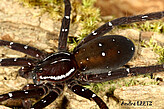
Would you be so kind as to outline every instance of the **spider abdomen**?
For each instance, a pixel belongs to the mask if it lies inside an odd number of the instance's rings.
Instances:
[[[40,62],[34,71],[37,73],[37,79],[40,80],[46,80],[55,82],[62,81],[66,80],[70,78],[75,74],[77,67],[76,63],[74,59],[73,55],[67,52],[60,52],[53,54],[44,59],[41,63]]]
[[[117,35],[109,35],[111,36],[106,36],[95,38],[95,39],[88,42],[80,47],[75,51],[74,52],[75,58],[80,69],[83,73],[101,73],[111,71],[122,66],[128,62],[132,57],[134,53],[135,49],[135,47],[132,41],[125,37]]]

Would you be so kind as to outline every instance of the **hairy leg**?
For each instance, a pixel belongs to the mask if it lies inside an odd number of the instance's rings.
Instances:
[[[114,26],[120,26],[118,25],[128,24],[136,22],[151,20],[160,19],[163,17],[164,17],[164,11],[160,12],[157,12],[145,14],[133,16],[125,17],[118,18],[109,22],[106,23],[91,33],[87,36],[78,44],[74,50],[75,51],[82,45],[95,38],[98,37],[102,36],[113,29]]]
[[[60,32],[59,39],[58,50],[61,51],[66,51],[67,49],[67,39],[69,31],[70,19],[71,9],[71,5],[69,0],[64,0],[65,6],[65,13],[63,18]]]
[[[160,64],[162,65],[158,65],[150,66],[142,67],[126,68],[120,69],[113,71],[106,72],[99,74],[81,74],[81,76],[79,76],[79,79],[80,81],[86,83],[84,82],[91,83],[102,82],[111,80],[130,76],[135,76],[139,74],[144,74],[158,72],[164,71],[164,64]]]
[[[88,89],[84,87],[79,85],[77,82],[73,81],[68,84],[68,88],[71,90],[76,94],[80,96],[90,100],[94,100],[100,108],[101,109],[108,109],[108,108],[102,99],[95,94],[95,93]]]
[[[0,40],[0,46],[7,46],[11,49],[22,52],[29,55],[34,57],[37,58],[44,58],[45,57],[45,53],[37,49],[38,48],[31,47],[27,45],[16,43],[8,41]]]

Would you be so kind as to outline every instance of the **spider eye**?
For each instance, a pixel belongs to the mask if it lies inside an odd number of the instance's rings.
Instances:
[[[109,36],[105,36],[96,38],[95,39],[88,42],[77,49],[74,53],[77,63],[80,69],[83,73],[96,73],[107,72],[115,69],[122,66],[129,61],[132,57],[134,53],[135,49],[135,47],[133,43],[130,39],[128,39],[125,37],[117,35],[113,35]]]

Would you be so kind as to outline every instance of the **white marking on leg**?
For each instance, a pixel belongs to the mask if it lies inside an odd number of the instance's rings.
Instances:
[[[118,51],[118,54],[120,54],[120,51]]]
[[[70,19],[70,17],[69,16],[65,16],[66,19]]]
[[[85,71],[87,67],[86,65],[83,69]]]
[[[67,29],[65,29],[65,32],[69,30]]]
[[[43,103],[46,103],[46,100],[44,100]]]
[[[32,65],[29,61],[28,64],[28,65]]]
[[[113,37],[112,41],[115,42],[115,39]]]
[[[2,60],[4,59],[0,59],[0,62],[4,61]]]
[[[97,32],[93,31],[92,33],[93,35],[97,35]]]
[[[14,44],[13,42],[10,42],[10,46]]]
[[[39,57],[39,54],[36,54],[36,57]]]
[[[126,71],[129,73],[130,72],[130,68],[126,68]]]
[[[21,67],[21,69],[24,69],[24,67]]]
[[[109,26],[113,26],[113,25],[110,21],[108,24]]]
[[[26,45],[25,47],[24,45],[24,49],[28,49],[28,45]]]
[[[35,75],[34,77],[33,75],[33,79],[36,79]]]
[[[67,32],[69,30],[67,29],[62,29],[62,32]]]
[[[44,99],[40,100],[44,103],[46,103],[46,100],[42,100]]]
[[[18,61],[17,60],[17,58],[14,58],[14,62]]]
[[[147,16],[142,16],[143,19],[149,17]]]
[[[12,93],[8,93],[8,94],[10,98],[14,96],[13,95]]]
[[[43,70],[43,68],[38,69],[41,70]]]
[[[96,94],[92,94],[92,98],[96,97]]]
[[[28,94],[27,90],[26,92],[25,90],[25,94]]]
[[[109,71],[108,73],[108,77],[109,76],[113,75],[110,73],[113,71]]]
[[[82,89],[82,91],[85,91],[85,89]]]

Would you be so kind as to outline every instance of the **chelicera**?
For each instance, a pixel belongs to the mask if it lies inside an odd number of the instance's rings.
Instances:
[[[0,46],[6,46],[14,50],[22,52],[33,57],[34,58],[16,58],[0,59],[0,66],[22,66],[19,70],[19,75],[25,78],[32,78],[34,83],[35,84],[29,84],[24,87],[23,90],[10,92],[5,94],[0,95],[0,102],[10,99],[22,99],[23,104],[24,108],[39,109],[43,108],[47,106],[51,103],[61,94],[63,90],[65,85],[76,94],[85,98],[96,102],[98,106],[102,109],[108,109],[108,108],[104,101],[93,92],[90,90],[82,86],[81,83],[88,83],[101,82],[124,77],[131,75],[143,74],[148,73],[155,72],[164,71],[164,64],[158,65],[142,67],[126,68],[117,69],[127,63],[133,56],[135,49],[133,42],[129,39],[125,37],[117,35],[102,36],[106,33],[112,30],[114,26],[136,22],[157,19],[164,17],[164,11],[160,12],[150,13],[147,14],[120,18],[108,22],[97,29],[84,38],[74,49],[72,53],[67,51],[67,37],[68,37],[70,21],[71,5],[69,0],[64,0],[65,6],[65,13],[62,22],[59,38],[58,52],[51,54],[46,53],[35,48],[25,45],[8,41],[0,40]],[[30,103],[25,102],[29,98],[41,98],[33,105]]]

